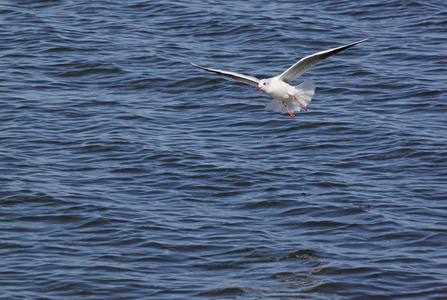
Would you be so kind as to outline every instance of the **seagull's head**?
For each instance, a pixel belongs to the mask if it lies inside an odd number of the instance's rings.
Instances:
[[[260,80],[258,84],[257,91],[263,89],[263,88],[267,88],[269,86],[270,82],[268,79],[264,79]]]

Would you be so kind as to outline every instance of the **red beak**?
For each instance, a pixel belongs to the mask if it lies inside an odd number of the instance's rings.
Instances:
[[[259,86],[256,90],[258,91],[259,90],[263,87],[261,86]]]

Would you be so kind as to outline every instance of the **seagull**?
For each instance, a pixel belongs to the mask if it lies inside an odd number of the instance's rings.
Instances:
[[[293,112],[300,111],[301,108],[307,111],[307,106],[311,101],[315,93],[315,86],[313,80],[309,80],[296,86],[292,86],[288,83],[298,77],[321,61],[331,56],[362,42],[368,39],[364,39],[354,43],[324,51],[309,55],[301,59],[281,74],[277,76],[261,80],[255,77],[245,75],[233,72],[207,68],[191,63],[192,65],[207,71],[216,73],[230,78],[245,84],[254,86],[255,87],[274,99],[265,108],[277,112],[286,112],[295,120]]]

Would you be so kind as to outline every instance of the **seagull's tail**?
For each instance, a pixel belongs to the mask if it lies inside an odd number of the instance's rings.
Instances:
[[[315,84],[313,80],[312,79],[307,81],[296,86],[295,85],[295,89],[299,92],[295,95],[297,97],[301,104],[307,107],[307,106],[312,100],[312,98],[315,94]]]
[[[286,113],[287,113],[287,111],[283,104],[279,101],[275,99],[274,99],[264,108],[267,110],[271,110],[275,112]]]

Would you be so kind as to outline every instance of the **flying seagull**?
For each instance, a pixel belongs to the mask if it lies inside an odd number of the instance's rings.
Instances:
[[[321,61],[331,56],[362,42],[368,40],[366,39],[343,46],[320,52],[304,57],[281,74],[277,76],[261,80],[255,77],[245,75],[233,72],[207,68],[191,63],[193,65],[204,70],[222,75],[233,79],[242,83],[254,86],[274,99],[265,108],[271,110],[278,112],[283,112],[287,111],[291,117],[295,119],[293,112],[298,111],[302,108],[307,111],[307,106],[311,101],[315,93],[315,86],[313,80],[309,80],[296,86],[292,86],[288,83],[298,77]]]

